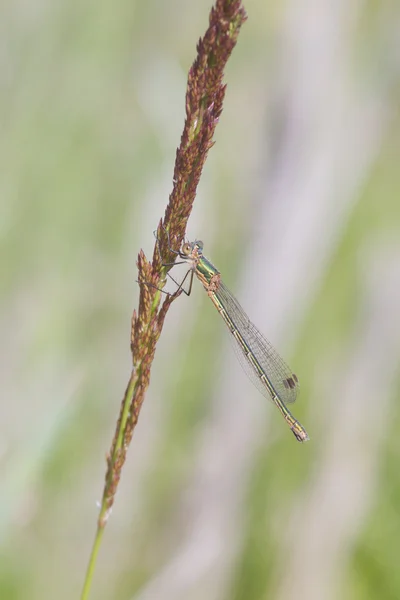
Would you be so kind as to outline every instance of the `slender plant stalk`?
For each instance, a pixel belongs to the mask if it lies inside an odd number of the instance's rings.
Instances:
[[[186,117],[180,145],[177,149],[172,190],[164,217],[159,223],[157,233],[158,241],[155,245],[152,262],[148,261],[141,249],[137,262],[140,287],[139,309],[133,312],[131,332],[131,347],[133,362],[132,372],[123,398],[114,436],[108,457],[105,482],[95,537],[85,579],[81,600],[87,600],[89,594],[102,535],[110,514],[128,449],[150,379],[150,371],[158,340],[162,330],[165,317],[171,304],[180,293],[168,295],[161,301],[161,290],[165,283],[169,267],[163,265],[173,262],[175,256],[169,249],[178,250],[183,240],[196,193],[197,187],[208,152],[213,144],[212,138],[221,113],[226,87],[223,83],[223,72],[228,59],[236,43],[240,28],[247,18],[241,0],[216,0],[209,17],[209,26],[203,38],[198,41],[197,56],[189,72],[186,95]]]

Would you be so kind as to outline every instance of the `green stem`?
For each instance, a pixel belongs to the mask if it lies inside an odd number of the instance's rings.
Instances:
[[[126,425],[129,415],[131,401],[134,395],[134,391],[138,380],[138,369],[133,369],[131,375],[128,386],[127,386],[123,402],[123,406],[122,415],[118,432],[117,437],[117,441],[111,460],[113,464],[117,456],[118,452],[122,447],[124,442],[125,430]],[[104,503],[104,496],[106,495],[109,482],[107,482],[105,492],[103,498],[103,505]]]
[[[138,379],[137,374],[133,369],[123,400],[122,414],[119,427],[116,433],[117,439],[112,457],[109,459],[111,464],[107,469],[108,476],[105,484],[100,512],[99,513],[97,528],[87,569],[81,596],[81,600],[87,600],[89,596],[92,581],[95,567],[104,529],[107,521],[109,509],[109,491],[112,484],[113,465],[118,455],[118,451],[122,448],[124,441],[125,428],[129,414],[129,410],[131,402]]]
[[[83,588],[81,596],[81,600],[88,600],[94,572],[102,538],[104,531],[104,527],[101,527],[98,523],[96,534],[93,545],[87,569]]]

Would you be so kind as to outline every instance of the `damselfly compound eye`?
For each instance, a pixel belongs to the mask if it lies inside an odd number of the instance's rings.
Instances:
[[[185,255],[189,255],[191,251],[191,247],[190,243],[186,242],[182,247],[182,253]]]

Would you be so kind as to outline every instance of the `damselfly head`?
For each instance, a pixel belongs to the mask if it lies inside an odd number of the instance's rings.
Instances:
[[[181,253],[182,257],[187,257],[191,255],[196,250],[198,254],[202,254],[203,246],[203,242],[199,240],[197,240],[193,242],[185,242],[182,247]]]

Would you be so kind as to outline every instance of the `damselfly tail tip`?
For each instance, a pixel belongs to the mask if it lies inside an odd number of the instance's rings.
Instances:
[[[309,440],[310,439],[306,431],[300,424],[296,423],[296,424],[297,425],[293,426],[292,431],[294,435],[299,442],[305,442]]]

